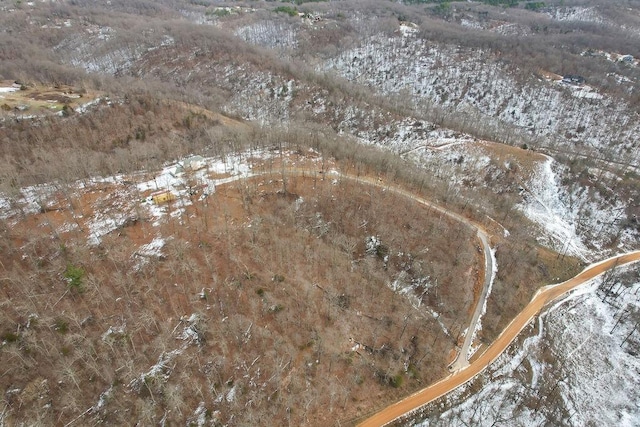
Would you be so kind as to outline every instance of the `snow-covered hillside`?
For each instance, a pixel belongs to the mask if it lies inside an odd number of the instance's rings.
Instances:
[[[577,144],[585,151],[611,150],[619,157],[638,164],[638,139],[640,135],[640,119],[622,101],[591,91],[586,95],[583,87],[556,83],[535,77],[533,69],[526,81],[518,80],[509,66],[505,65],[494,52],[433,43],[409,31],[393,35],[380,34],[363,40],[360,46],[343,52],[325,63],[325,69],[334,71],[351,81],[371,87],[385,94],[409,93],[414,104],[437,105],[459,114],[464,113],[474,118],[478,131],[492,127],[500,128],[500,123],[512,124],[524,129],[531,137],[537,138],[542,146],[552,145],[571,149]],[[507,140],[509,135],[496,135]]]
[[[242,26],[235,31],[235,34],[244,40],[255,45],[262,46],[274,49],[295,49],[298,45],[298,32],[291,25],[287,25],[281,22],[275,22],[266,20],[250,25]]]
[[[640,42],[639,5],[593,0],[560,6],[497,8],[478,1],[415,5],[393,0],[321,2],[287,6],[274,2],[252,2],[250,8],[228,1],[155,0],[138,2],[77,0],[73,2],[38,1],[0,7],[2,72],[0,93],[2,150],[0,221],[7,236],[4,257],[24,264],[7,285],[7,312],[0,329],[6,356],[24,364],[24,384],[13,379],[18,369],[7,370],[0,418],[26,410],[53,416],[41,394],[31,393],[29,365],[43,348],[40,361],[60,353],[59,372],[49,369],[49,384],[91,399],[91,408],[52,391],[57,422],[127,422],[145,401],[151,409],[147,424],[170,421],[204,424],[262,423],[332,425],[365,414],[445,375],[476,300],[484,304],[481,333],[476,332],[472,350],[481,352],[540,286],[575,274],[583,263],[640,248]],[[427,409],[420,425],[640,425],[640,331],[640,265],[591,282],[539,317],[485,373]],[[368,176],[381,186],[402,185],[478,224],[489,233],[495,270],[489,301],[481,301],[482,247],[470,247],[469,263],[457,256],[452,230],[461,228],[440,218],[432,238],[416,238],[422,243],[442,238],[443,268],[414,262],[409,251],[393,252],[402,270],[356,298],[373,280],[327,280],[335,289],[300,275],[310,264],[319,271],[347,259],[335,254],[330,263],[311,261],[321,247],[311,229],[325,237],[331,221],[318,213],[285,176],[284,164],[294,167],[306,147],[317,148],[303,164],[337,190],[325,161]],[[285,276],[281,271],[293,264],[282,235],[261,233],[271,205],[295,205],[291,218],[304,218],[306,247],[294,252],[310,257]],[[60,116],[16,122],[25,107],[9,97],[25,95],[43,80],[59,89]],[[350,274],[381,265],[386,273],[390,256],[380,257],[387,240],[367,230],[367,239],[334,239],[351,253],[365,251],[361,259],[346,262]],[[70,374],[91,364],[80,358],[78,337],[98,329],[95,373],[79,376],[74,390]],[[328,307],[301,327],[300,317],[287,311],[307,300],[288,293],[301,290],[304,284]],[[383,293],[407,305],[423,329],[412,330],[411,317],[375,317]],[[38,307],[7,315],[21,303],[48,294],[49,279],[58,299],[47,318]],[[136,306],[115,320],[83,309],[95,290],[106,313],[134,301]],[[403,225],[403,240],[425,229],[401,218],[396,202],[389,211],[374,216]],[[87,294],[70,290],[70,263],[87,269]],[[436,280],[440,271],[468,281],[462,294]],[[275,171],[281,165],[281,181],[256,179],[255,189],[247,179]],[[63,347],[24,343],[39,332]],[[66,338],[54,324],[59,311],[73,329]],[[357,338],[347,328],[371,325],[371,337]],[[145,355],[131,362],[125,337]],[[118,360],[114,376],[103,374],[108,356]],[[144,293],[129,293],[130,280],[144,281]],[[53,102],[45,91],[33,95],[33,104]],[[236,263],[233,245],[253,258]],[[279,320],[268,325],[251,317],[260,312],[269,322],[279,312]],[[350,195],[333,201],[366,207]],[[198,369],[202,377],[201,397],[193,393]],[[39,331],[30,322],[34,313],[42,317]],[[338,343],[332,360],[324,343]],[[107,260],[120,268],[92,269]],[[22,280],[35,270],[45,279]],[[149,300],[159,308],[142,316]],[[372,194],[356,193],[374,207]],[[336,375],[313,377],[325,367]],[[196,244],[203,228],[212,234]],[[200,350],[207,333],[211,349]],[[159,293],[154,280],[168,281]],[[367,219],[351,228],[372,227]],[[144,390],[148,378],[159,387]],[[256,344],[245,353],[252,333]],[[275,219],[268,226],[284,230]],[[466,309],[452,309],[462,300]]]
[[[174,44],[174,39],[168,35],[163,36],[152,31],[145,31],[142,38],[133,43],[122,41],[128,35],[122,35],[115,29],[108,26],[89,25],[80,33],[71,35],[54,47],[54,51],[61,55],[64,61],[72,65],[83,69],[88,72],[114,74],[126,72],[135,61],[139,59],[147,52],[163,46],[169,46]]]
[[[596,279],[585,285],[537,319],[531,327],[528,337],[500,357],[482,376],[451,394],[446,401],[431,408],[429,417],[417,425],[485,426],[496,425],[523,426],[554,425],[583,426],[587,425],[634,426],[640,422],[640,408],[637,404],[640,394],[636,385],[640,364],[636,351],[640,333],[636,330],[640,305],[639,265],[625,268],[624,278],[613,282],[613,292],[606,297],[607,279]]]
[[[577,219],[577,210],[572,210],[563,202],[562,191],[552,167],[554,161],[550,158],[537,167],[535,179],[531,180],[528,188],[524,190],[524,200],[521,207],[526,216],[540,226],[542,230],[539,240],[543,243],[556,249],[559,253],[568,254],[586,260],[589,256],[589,252],[576,230]]]
[[[640,230],[636,227],[634,214],[627,211],[628,204],[633,204],[633,200],[623,200],[618,196],[605,197],[598,188],[581,185],[566,167],[549,158],[537,166],[534,174],[523,189],[523,201],[519,206],[523,213],[540,227],[539,242],[554,249],[560,253],[575,256],[584,260],[593,260],[606,254],[605,248],[613,246],[622,251],[636,248],[640,239]],[[617,178],[612,178],[615,184]],[[569,182],[566,186],[562,182]],[[594,176],[593,181],[598,181]]]

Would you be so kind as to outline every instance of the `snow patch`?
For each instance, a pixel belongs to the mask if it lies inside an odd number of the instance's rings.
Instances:
[[[483,302],[481,313],[479,317],[471,339],[471,343],[473,343],[477,335],[482,329],[482,316],[486,313],[487,305],[488,300],[498,271],[498,267],[496,257],[496,251],[493,247],[490,251],[492,266],[491,276],[487,291],[486,297]],[[472,357],[474,353],[478,350],[480,346],[476,347],[470,345],[468,350],[467,359],[468,361]]]
[[[202,427],[206,425],[207,417],[207,409],[204,402],[200,402],[198,406],[194,412],[193,416],[187,420],[187,426],[191,426],[196,425],[194,426]]]
[[[166,241],[163,237],[157,236],[149,243],[141,246],[133,255],[133,257],[137,257],[138,259],[134,267],[134,271],[138,271],[149,262],[149,260],[153,258],[160,259],[164,257],[162,250],[166,243]]]
[[[163,383],[167,381],[173,369],[170,365],[175,358],[183,352],[184,348],[183,348],[161,353],[156,364],[151,367],[148,371],[133,379],[129,384],[129,388],[137,392],[141,390],[143,386],[151,382],[161,382]]]
[[[226,401],[230,403],[234,401],[236,397],[237,391],[237,384],[235,384],[228,392],[226,396]]]
[[[407,37],[415,35],[419,30],[418,26],[414,23],[406,23],[404,22],[400,24],[399,29],[400,32],[403,37]]]
[[[110,326],[106,332],[102,334],[102,341],[108,343],[112,343],[125,337],[126,337],[126,324],[116,327]]]
[[[539,238],[542,243],[550,246],[559,253],[573,255],[585,261],[592,255],[576,232],[576,219],[575,215],[559,196],[562,192],[552,167],[553,159],[549,158],[539,166],[528,184],[528,192],[523,203],[518,206],[528,218],[540,226],[544,235]]]
[[[181,323],[185,325],[182,331],[176,338],[182,340],[200,345],[204,342],[204,336],[202,332],[202,319],[200,315],[196,313],[192,313],[189,317],[184,316],[180,319]]]
[[[141,246],[136,253],[141,256],[148,257],[162,257],[162,249],[167,241],[161,237],[156,237],[149,243]]]
[[[110,386],[109,388],[100,394],[98,401],[95,405],[91,407],[91,412],[96,412],[104,408],[113,395],[113,386]]]

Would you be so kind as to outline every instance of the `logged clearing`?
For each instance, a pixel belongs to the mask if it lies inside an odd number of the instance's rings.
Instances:
[[[192,158],[153,174],[138,174],[62,185],[35,186],[3,204],[3,254],[13,254],[4,260],[3,299],[13,304],[3,306],[2,331],[12,366],[1,379],[4,387],[12,386],[11,402],[20,403],[7,420],[69,421],[88,409],[82,422],[126,423],[131,410],[149,421],[170,409],[178,421],[203,406],[214,420],[275,424],[287,418],[295,425],[325,425],[337,419],[355,418],[439,378],[446,370],[447,359],[467,324],[474,299],[474,289],[483,261],[476,249],[475,233],[438,212],[387,189],[346,180],[331,172],[340,166],[315,154],[271,151],[251,153],[223,160],[202,159],[206,166],[185,170],[186,165],[200,165]],[[167,202],[154,203],[152,195],[167,192],[173,195]],[[252,411],[238,410],[251,405]]]
[[[3,114],[13,115],[17,117],[31,117],[63,112],[70,114],[77,110],[82,110],[96,102],[104,95],[97,91],[65,85],[48,86],[27,84],[6,80],[0,82],[0,109]]]

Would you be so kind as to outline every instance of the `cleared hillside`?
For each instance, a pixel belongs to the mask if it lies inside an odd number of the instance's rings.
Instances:
[[[5,400],[0,407],[0,420],[10,424],[165,423],[208,425],[331,425],[351,422],[444,376],[467,334],[474,337],[470,350],[479,355],[542,286],[572,277],[586,262],[640,247],[640,119],[638,107],[639,4],[590,1],[513,2],[512,8],[480,2],[344,1],[314,2],[138,0],[74,1],[0,3],[0,277],[2,300],[0,363],[7,366],[0,383]],[[495,271],[487,272],[475,227],[485,230]],[[467,330],[475,305],[484,307],[477,330]],[[486,274],[490,279],[487,302],[479,299]]]
[[[407,198],[378,188],[334,178],[322,158],[286,154],[287,168],[306,170],[305,177],[281,173],[281,155],[257,152],[214,162],[195,172],[177,172],[174,166],[155,176],[137,175],[86,181],[79,187],[35,187],[3,214],[5,224],[3,250],[3,284],[4,299],[12,303],[3,307],[3,353],[13,367],[3,375],[12,409],[6,421],[69,422],[81,413],[82,422],[126,423],[132,413],[144,424],[162,417],[177,421],[206,412],[205,419],[223,423],[277,423],[286,418],[293,424],[323,425],[338,418],[355,416],[442,375],[474,300],[473,290],[481,269],[473,233]],[[168,204],[154,204],[155,186],[178,192]],[[267,175],[243,178],[243,168]],[[447,244],[453,230],[457,245]],[[242,415],[237,408],[251,406]]]

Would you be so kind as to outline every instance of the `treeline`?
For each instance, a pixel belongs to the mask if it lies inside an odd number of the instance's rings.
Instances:
[[[636,57],[640,55],[638,39],[604,25],[580,22],[558,22],[533,14],[518,15],[514,13],[509,16],[530,30],[532,35],[517,37],[501,35],[495,32],[465,28],[432,18],[422,18],[420,25],[420,36],[426,40],[475,49],[485,49],[496,53],[507,64],[514,74],[529,77],[540,68],[562,75],[567,74],[578,74],[584,76],[588,82],[593,83],[599,88],[626,97],[628,94],[621,90],[619,82],[609,76],[610,72],[631,77],[637,76],[637,70],[624,64],[586,57],[581,54],[589,49],[615,53],[631,54]],[[480,16],[480,9],[477,16],[480,21],[494,18],[504,21],[503,17],[491,16],[497,12],[491,11],[488,16]]]
[[[12,122],[8,118],[0,129],[0,155],[3,165],[1,174],[4,190],[51,181],[71,181],[98,175],[110,175],[142,169],[155,169],[168,159],[185,154],[204,145],[206,137],[201,124],[213,125],[213,120],[203,115],[181,107],[177,104],[141,95],[117,101],[110,106],[104,101],[92,111],[86,114],[72,114],[69,118],[53,117]]]
[[[517,0],[477,0],[480,2],[488,5],[495,6],[503,6],[512,7],[517,6],[520,2]],[[407,4],[437,4],[450,3],[450,0],[402,0]]]

